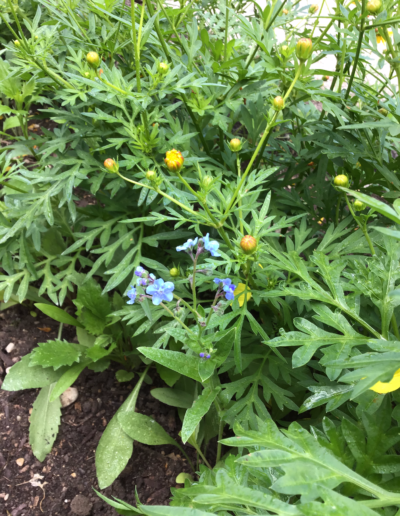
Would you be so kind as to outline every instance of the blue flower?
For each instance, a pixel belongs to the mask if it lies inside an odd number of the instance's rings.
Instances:
[[[172,301],[173,297],[174,284],[171,282],[164,282],[162,278],[155,280],[153,284],[149,285],[146,290],[146,293],[152,296],[152,303],[155,305],[159,305],[163,301]]]
[[[231,279],[227,278],[223,279],[218,278],[214,278],[214,283],[223,285],[222,289],[225,293],[225,298],[228,300],[233,300],[234,298],[234,292],[236,288],[236,285],[232,284],[232,283]]]
[[[203,352],[199,353],[199,357],[202,358],[206,357],[205,356],[205,354],[206,353]]]
[[[132,287],[128,290],[127,295],[130,299],[130,300],[126,303],[131,305],[134,304],[137,294],[136,289],[134,286],[130,286]]]
[[[209,233],[207,233],[207,235],[203,238],[204,248],[208,251],[210,252],[211,256],[216,257],[222,256],[217,252],[219,248],[219,243],[216,241],[210,241],[209,238]]]
[[[147,282],[146,278],[138,278],[137,281],[137,285],[144,286],[148,285],[147,284]]]
[[[198,237],[197,236],[194,240],[192,239],[188,239],[187,242],[180,246],[177,246],[176,249],[178,252],[183,251],[187,251],[191,250],[196,246],[198,241]]]
[[[139,277],[142,277],[145,272],[146,272],[144,268],[140,266],[139,265],[136,269],[134,274]]]

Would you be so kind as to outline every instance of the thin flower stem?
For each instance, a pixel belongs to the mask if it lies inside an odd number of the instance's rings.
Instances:
[[[335,221],[335,226],[336,228],[338,224],[339,214],[340,206],[343,194],[341,193],[340,192],[338,199],[336,208]]]
[[[240,197],[238,201],[239,209],[239,218],[240,232],[243,236],[244,234],[243,220],[242,205],[242,200]],[[238,176],[240,179],[241,175],[241,165],[239,153],[237,153],[237,166]],[[240,191],[239,194],[240,196]]]
[[[225,11],[226,9],[225,18],[225,32],[224,51],[224,62],[228,61],[227,60],[227,51],[228,39],[229,19],[229,9],[230,5],[229,0],[225,0]]]
[[[60,323],[58,333],[57,339],[60,340],[61,340],[63,327],[63,323],[61,321]]]
[[[357,67],[360,54],[361,50],[362,42],[364,34],[364,29],[366,10],[366,0],[362,0],[362,7],[361,20],[359,36],[357,46],[352,72],[350,77],[344,99],[347,100],[348,96],[349,96]]]
[[[178,322],[188,333],[194,336],[196,335],[189,328],[177,317],[175,315],[165,304],[161,302],[160,305],[161,306]]]
[[[373,256],[376,254],[371,240],[369,236],[367,228],[365,223],[362,221],[356,216],[350,203],[347,196],[345,196],[346,202],[350,212],[353,217],[362,230],[365,236],[367,241],[370,248],[371,254]]]
[[[270,131],[274,125],[278,115],[278,111],[276,111],[271,119],[268,123],[261,139],[253,154],[247,167],[225,211],[222,219],[220,222],[220,227],[228,217],[231,209],[234,204],[239,193],[245,181],[247,176],[251,170],[254,162],[258,154],[263,147],[264,143],[269,135]],[[302,62],[299,66],[292,82],[283,99],[286,100],[290,94],[294,86],[301,74],[303,69],[304,63]]]
[[[218,438],[216,462],[217,463],[220,461],[222,453],[222,443],[220,442],[223,437],[223,432],[225,424],[223,420],[221,419],[220,418],[218,434]]]
[[[196,257],[193,263],[193,264],[192,286],[193,304],[194,311],[197,311],[197,307],[196,288],[196,283],[195,285],[196,277],[197,257]]]

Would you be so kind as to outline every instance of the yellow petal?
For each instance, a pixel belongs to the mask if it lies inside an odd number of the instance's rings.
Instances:
[[[395,373],[391,381],[389,382],[378,382],[373,386],[369,389],[380,394],[384,394],[395,391],[396,390],[400,388],[400,369],[398,369]]]
[[[235,297],[240,296],[238,298],[239,306],[242,307],[244,303],[245,299],[245,294],[241,294],[246,290],[246,285],[242,283],[239,283],[234,292]],[[247,301],[251,300],[252,295],[250,291],[249,287],[247,287]]]
[[[257,264],[262,268],[263,268],[261,264]]]

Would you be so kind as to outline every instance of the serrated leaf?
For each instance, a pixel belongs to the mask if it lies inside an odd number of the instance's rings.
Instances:
[[[82,351],[79,351],[78,346],[56,339],[56,340],[38,344],[38,347],[31,352],[31,359],[30,364],[33,366],[52,367],[56,370],[63,366],[71,366],[73,363],[78,361]]]

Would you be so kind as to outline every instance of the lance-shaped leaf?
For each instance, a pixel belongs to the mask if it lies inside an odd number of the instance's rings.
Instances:
[[[193,403],[192,407],[186,411],[183,423],[181,436],[184,443],[187,442],[190,437],[203,417],[208,411],[211,405],[217,396],[221,389],[219,386],[213,389],[210,387],[206,387],[201,394]]]

